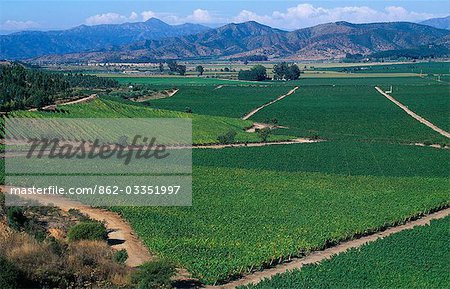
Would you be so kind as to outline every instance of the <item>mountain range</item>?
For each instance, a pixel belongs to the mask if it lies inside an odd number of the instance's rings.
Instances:
[[[170,25],[156,18],[152,18],[144,22],[140,22],[119,24],[107,24],[91,26],[83,25],[66,30],[48,31],[27,31],[19,32],[7,35],[0,35],[0,58],[5,59],[21,59],[32,58],[44,55],[53,54],[62,54],[78,52],[104,50],[113,49],[126,44],[144,40],[155,40],[169,37],[180,36],[202,32],[211,29],[207,27],[197,24]]]
[[[430,19],[420,22],[420,24],[426,25],[441,29],[445,29],[450,30],[450,14],[449,16],[442,18],[434,18]]]
[[[22,32],[0,37],[0,58],[33,58],[37,62],[135,61],[142,60],[215,58],[226,59],[258,55],[274,58],[309,60],[339,58],[344,57],[347,53],[364,55],[391,50],[414,49],[425,46],[441,45],[448,49],[450,45],[450,31],[416,23],[400,22],[357,24],[342,22],[329,23],[287,32],[251,21],[238,24],[232,23],[213,29],[193,24],[172,26],[153,18],[145,22],[114,25],[81,26],[65,31],[41,32]]]

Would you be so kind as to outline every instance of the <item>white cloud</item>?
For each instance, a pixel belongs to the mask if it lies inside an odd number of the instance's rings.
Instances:
[[[87,18],[84,22],[89,25],[108,24],[115,24],[127,22],[146,21],[152,18],[157,18],[170,24],[180,24],[188,22],[195,23],[213,23],[219,20],[219,18],[215,18],[208,10],[200,9],[196,9],[190,14],[186,16],[181,16],[173,14],[163,13],[159,13],[149,10],[140,12],[140,13],[133,12],[128,16],[123,15],[116,13],[111,12],[102,14],[98,14]]]
[[[39,28],[41,25],[39,23],[32,21],[22,21],[8,20],[1,24],[0,25],[0,30],[11,31],[27,30],[30,29]]]
[[[157,16],[155,12],[151,11],[144,11],[140,13],[142,18],[142,21],[147,21],[149,19]]]
[[[198,9],[197,9],[193,11],[192,14],[186,17],[186,21],[188,22],[201,23],[209,23],[213,20],[213,16],[211,14],[208,10]]]
[[[129,16],[125,16],[117,13],[109,12],[110,13],[99,14],[92,16],[88,17],[84,22],[88,25],[109,24],[118,24],[126,22],[134,21],[138,20],[138,15],[136,12],[132,12]]]
[[[232,20],[236,22],[240,22],[252,20],[276,27],[291,29],[296,29],[315,25],[323,23],[341,21],[346,21],[354,23],[361,23],[391,21],[416,21],[434,17],[433,14],[409,11],[402,7],[392,6],[387,7],[382,11],[378,11],[366,6],[353,6],[329,8],[316,7],[311,4],[304,3],[287,9],[283,12],[275,11],[270,15],[259,15],[253,11],[243,10],[235,17]]]
[[[212,23],[243,22],[252,20],[275,27],[289,29],[296,29],[329,22],[346,21],[354,23],[358,23],[400,21],[417,21],[435,17],[436,15],[426,13],[409,11],[403,7],[395,6],[389,6],[384,8],[384,10],[378,10],[365,6],[352,6],[329,8],[317,7],[312,4],[304,3],[288,8],[283,11],[274,11],[266,15],[261,15],[249,10],[242,10],[236,16],[227,18],[223,17],[204,9],[196,9],[187,15],[182,15],[166,13],[159,13],[151,10],[143,11],[139,13],[133,12],[128,16],[111,12],[92,16],[86,19],[86,24],[92,25],[142,21],[146,21],[151,18],[157,18],[169,24],[181,24],[186,22],[207,24]]]

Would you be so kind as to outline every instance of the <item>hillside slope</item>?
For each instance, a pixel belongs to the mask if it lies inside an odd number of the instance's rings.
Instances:
[[[177,59],[210,57],[217,58],[229,58],[253,55],[264,55],[274,58],[278,57],[296,59],[326,59],[343,57],[347,53],[357,54],[355,53],[368,54],[383,51],[399,49],[410,49],[434,43],[449,43],[445,40],[450,35],[449,31],[415,23],[401,22],[361,24],[353,24],[346,22],[340,22],[324,24],[289,32],[270,27],[252,21],[239,24],[230,24],[193,35],[166,38],[161,40],[146,40],[123,46],[119,49],[89,53],[80,53],[65,55],[55,55],[42,57],[37,60],[47,62],[76,61],[106,61],[111,59],[123,61],[141,59]]]

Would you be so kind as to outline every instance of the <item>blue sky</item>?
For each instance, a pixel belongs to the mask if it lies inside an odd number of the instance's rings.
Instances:
[[[217,1],[211,0],[196,1],[178,0],[153,1],[131,0],[105,0],[89,1],[81,0],[75,1],[61,0],[41,1],[31,0],[23,1],[19,0],[11,1],[0,0],[0,31],[14,31],[30,29],[42,30],[67,28],[83,24],[92,25],[142,21],[152,17],[159,18],[171,24],[178,24],[188,22],[216,26],[221,23],[238,22],[253,20],[275,27],[291,30],[323,23],[343,20],[355,23],[386,21],[418,21],[434,17],[441,17],[450,14],[449,0],[442,0],[420,1],[416,0],[384,1],[283,1],[248,0],[244,1],[228,0]]]

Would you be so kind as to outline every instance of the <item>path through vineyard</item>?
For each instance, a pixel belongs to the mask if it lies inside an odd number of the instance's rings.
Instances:
[[[247,114],[241,119],[246,120],[248,119],[260,110],[276,102],[281,100],[286,97],[294,93],[299,87],[297,86],[291,90],[287,93],[261,106],[256,108]]]
[[[376,90],[381,94],[387,98],[403,110],[409,115],[423,124],[429,127],[440,134],[450,139],[450,133],[440,128],[429,121],[418,115],[414,112],[409,109],[409,108],[398,101],[393,97],[385,92],[380,88],[379,87],[375,87]]]
[[[416,226],[423,226],[429,224],[431,220],[444,218],[450,215],[450,208],[446,208],[413,221],[406,222],[405,224],[389,228],[389,229],[363,237],[342,243],[336,246],[331,247],[321,251],[316,251],[302,258],[293,258],[291,262],[281,264],[272,268],[255,272],[240,279],[223,285],[211,286],[206,286],[205,289],[216,289],[221,288],[225,289],[234,288],[238,286],[248,285],[252,283],[255,284],[267,278],[270,278],[277,274],[285,273],[287,270],[291,271],[295,269],[300,269],[305,265],[319,262],[332,257],[337,254],[342,253],[352,248],[358,248],[365,244],[404,230],[411,229]]]

